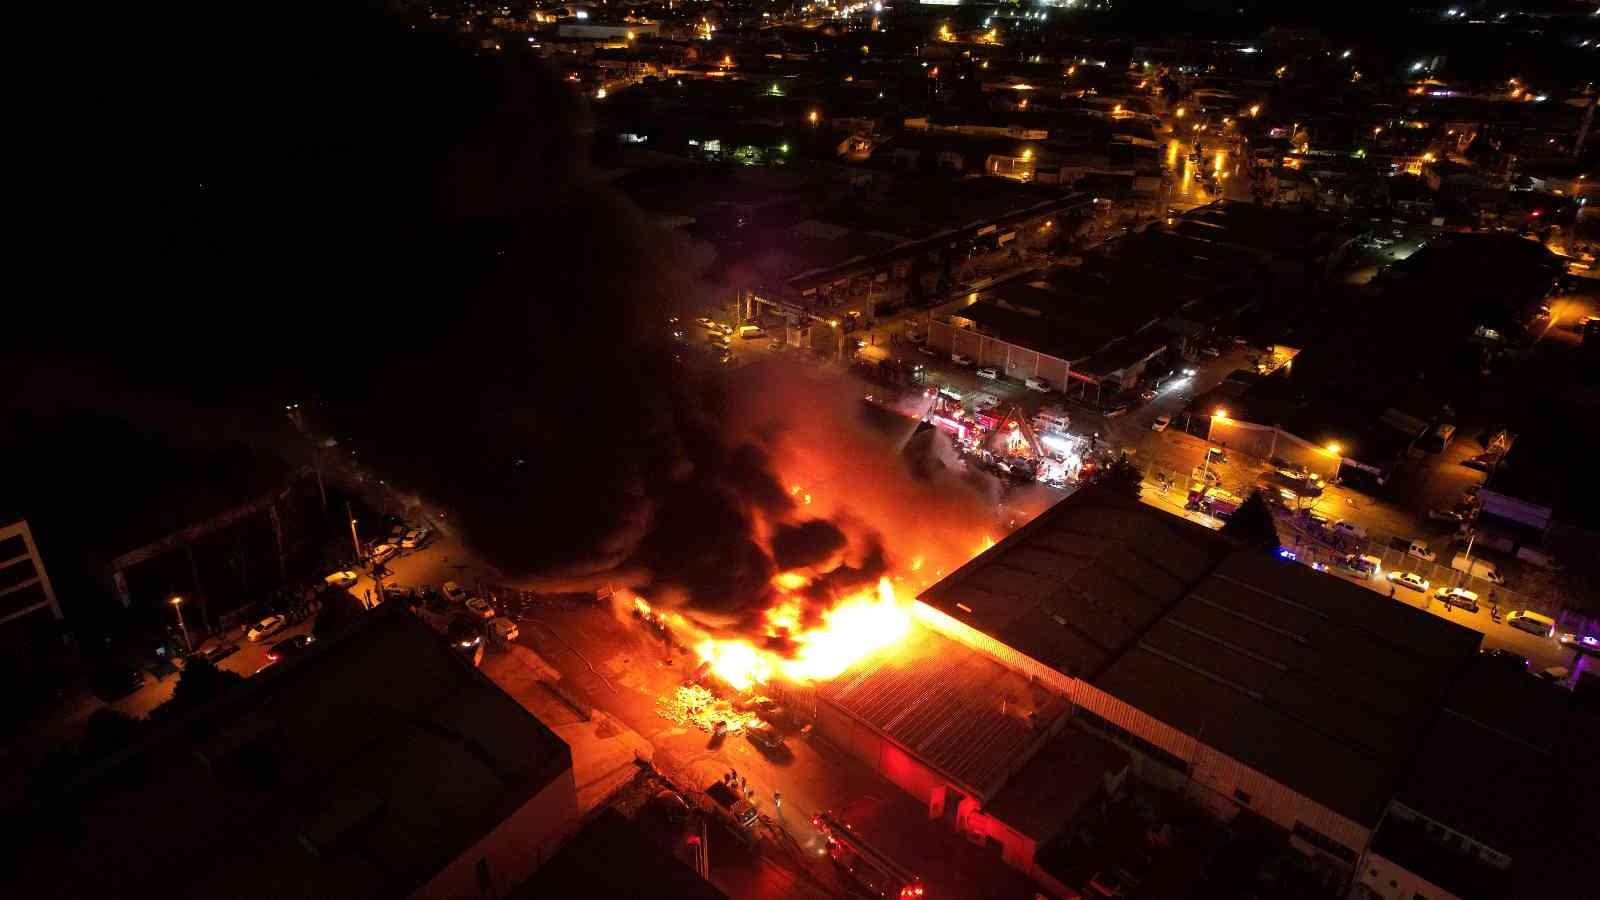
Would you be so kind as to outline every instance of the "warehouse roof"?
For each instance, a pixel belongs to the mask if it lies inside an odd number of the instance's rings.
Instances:
[[[1108,777],[1116,777],[1126,770],[1130,762],[1129,753],[1105,738],[1077,728],[1068,727],[1043,747],[985,808],[986,812],[1042,846],[1073,824],[1084,808],[1107,788]]]
[[[1392,780],[1417,747],[1452,678],[1474,656],[1482,635],[1358,586],[1267,555],[1239,550],[1226,558],[1128,652],[1094,680],[1094,685],[1359,823],[1375,824],[1392,791]]]
[[[727,895],[697,873],[614,808],[607,806],[588,824],[574,836],[529,879],[509,893],[510,900],[543,900],[581,897],[587,900],[634,900],[645,897],[672,898],[676,900],[726,900]]]
[[[888,651],[876,654],[818,688],[818,696],[897,743],[942,774],[973,791],[982,800],[988,800],[1035,751],[1055,721],[1066,714],[1067,704],[1062,698],[981,655],[928,630],[916,626],[911,637]]]
[[[1563,719],[1572,696],[1561,688],[1499,662],[1480,658],[1452,688],[1443,714],[1423,744],[1414,770],[1405,778],[1396,799],[1430,818],[1510,855],[1541,828],[1545,810],[1559,781],[1555,748],[1563,734]]]
[[[1214,532],[1102,491],[1087,489],[1056,505],[920,595],[921,600],[1030,657],[1072,676],[1090,677],[1104,669],[1191,586],[1199,581],[1232,545]]]
[[[387,897],[410,894],[572,766],[569,746],[402,608],[384,606],[311,646],[303,656],[245,681],[226,696],[160,729],[72,786],[42,828],[33,858],[51,875],[52,896],[284,897],[293,896]]]
[[[1040,662],[1090,682],[1099,689],[1360,823],[1374,824],[1449,685],[1475,655],[1482,635],[1355,585],[1270,556],[1235,549],[1227,539],[1173,515],[1095,490],[1084,490],[1057,505],[923,594],[920,599]]]

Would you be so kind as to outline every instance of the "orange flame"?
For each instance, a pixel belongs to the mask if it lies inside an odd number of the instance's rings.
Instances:
[[[762,650],[747,640],[706,638],[695,647],[701,659],[710,664],[711,671],[738,690],[746,690],[780,675],[792,681],[826,680],[835,677],[865,657],[902,640],[911,628],[911,609],[897,599],[889,578],[882,578],[874,590],[864,590],[844,598],[833,608],[823,613],[821,624],[810,629],[799,630],[800,603],[792,598],[781,601],[765,613],[769,636],[787,636],[797,648],[793,656],[784,657]]]

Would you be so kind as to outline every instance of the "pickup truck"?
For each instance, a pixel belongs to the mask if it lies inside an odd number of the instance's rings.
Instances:
[[[746,839],[753,839],[753,829],[759,817],[755,806],[748,800],[741,796],[724,781],[716,781],[705,790],[706,795],[711,798],[726,817],[733,823],[735,833]]]
[[[1400,537],[1391,537],[1388,543],[1389,548],[1403,552],[1410,556],[1429,562],[1435,561],[1437,557],[1436,552],[1430,549],[1426,542]]]

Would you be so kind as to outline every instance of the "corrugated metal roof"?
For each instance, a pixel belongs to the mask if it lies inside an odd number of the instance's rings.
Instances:
[[[1100,671],[1195,583],[1232,546],[1213,532],[1102,492],[1085,490],[1051,509],[922,594],[918,599],[1040,661],[1073,676],[1088,677]]]
[[[1001,787],[1008,775],[1021,767],[1039,744],[1050,723],[1067,712],[1065,700],[983,656],[919,626],[912,637],[892,651],[873,656],[818,688],[819,696],[908,749],[922,761],[986,798]],[[1036,721],[1030,723],[1028,713],[1036,713]]]

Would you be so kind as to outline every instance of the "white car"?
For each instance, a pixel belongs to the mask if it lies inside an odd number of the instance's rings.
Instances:
[[[1025,385],[1028,389],[1045,393],[1049,392],[1051,388],[1049,383],[1046,379],[1036,376],[1025,378]]]
[[[324,581],[329,587],[343,589],[353,586],[359,579],[358,573],[352,570],[339,570],[325,577]]]
[[[999,376],[997,370],[991,366],[977,369],[975,373],[977,377],[989,380],[997,380]]]
[[[1430,586],[1428,581],[1415,573],[1399,571],[1392,571],[1386,576],[1391,583],[1419,592],[1426,592]]]
[[[391,544],[377,544],[372,550],[370,559],[372,563],[381,563],[393,557],[398,551],[397,547]]]
[[[483,620],[489,620],[495,618],[496,612],[488,602],[480,598],[469,598],[465,603],[465,608],[474,615]]]
[[[1000,400],[991,394],[983,393],[973,396],[973,406],[976,411],[985,411],[993,409],[1000,405]]]
[[[1163,432],[1170,426],[1170,417],[1163,415],[1155,418],[1152,422],[1151,429],[1156,432]]]
[[[441,587],[441,593],[448,602],[458,604],[462,603],[468,598],[468,594],[458,584],[453,581],[445,581]]]
[[[905,335],[907,341],[913,344],[921,344],[926,340],[925,335],[920,332],[912,330],[908,330]]]
[[[421,548],[431,541],[434,532],[427,528],[412,529],[404,538],[400,545],[402,549],[413,550]]]
[[[1478,596],[1475,592],[1459,587],[1441,588],[1435,593],[1435,597],[1448,606],[1454,606],[1474,612],[1478,611]]]
[[[964,367],[973,365],[973,360],[969,357],[959,353],[951,353],[951,361],[956,365]]]
[[[486,626],[490,634],[496,639],[503,642],[515,641],[519,635],[519,629],[516,623],[510,619],[502,617],[490,619]]]
[[[279,615],[273,615],[265,618],[255,623],[247,630],[246,637],[251,642],[258,642],[282,629],[287,623],[286,617]]]

